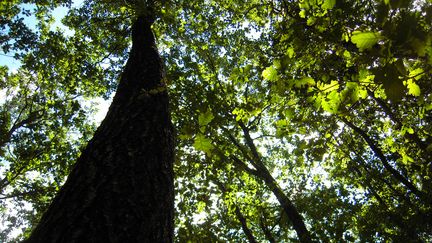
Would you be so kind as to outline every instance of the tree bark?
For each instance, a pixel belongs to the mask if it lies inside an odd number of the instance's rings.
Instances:
[[[81,155],[66,182],[26,242],[173,242],[173,213],[174,209],[173,166],[174,152],[173,133],[168,106],[168,97],[164,81],[163,65],[157,49],[149,20],[144,17],[138,17],[132,28],[132,48],[115,96],[106,117]]]

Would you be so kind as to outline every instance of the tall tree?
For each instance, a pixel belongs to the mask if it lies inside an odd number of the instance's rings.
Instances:
[[[151,27],[154,19],[147,14],[137,17],[132,27],[132,48],[115,96],[106,117],[81,155],[63,187],[58,194],[27,241],[34,242],[171,242],[173,238],[173,215],[174,207],[173,172],[173,134],[168,107],[168,97],[164,79],[163,65],[157,49]]]
[[[313,241],[338,242],[431,241],[431,173],[430,154],[432,150],[431,122],[432,6],[430,1],[380,0],[304,0],[300,1],[280,0],[198,0],[194,1],[172,1],[158,8],[161,19],[153,28],[159,40],[158,44],[166,62],[168,79],[173,81],[170,88],[174,125],[179,134],[175,171],[176,203],[176,241],[246,242],[257,241],[284,242]],[[97,74],[101,67],[96,65],[94,57],[116,64],[122,63],[129,41],[125,34],[129,31],[131,18],[128,4],[146,1],[87,0],[80,8],[72,9],[62,22],[74,30],[73,36],[65,38],[62,33],[48,31],[47,25],[35,45],[40,47],[36,54],[28,57],[30,70],[36,69],[44,84],[52,84],[53,94],[82,93],[83,87],[114,86],[116,81]],[[46,173],[47,178],[56,174],[60,180],[66,174],[53,170]],[[62,168],[60,155],[54,164],[43,165]],[[26,142],[19,151],[9,144],[10,152],[26,151]],[[20,117],[25,121],[35,108],[31,108]],[[54,157],[58,151],[51,149],[42,153]],[[35,211],[42,212],[45,207],[37,201]],[[65,75],[70,69],[79,74],[70,78]],[[31,160],[32,168],[39,168],[39,160]],[[61,97],[53,96],[51,100],[61,104]],[[67,132],[66,122],[56,126]],[[24,175],[19,178],[24,183],[32,179]],[[55,105],[52,111],[65,109]],[[50,144],[50,136],[41,142]],[[81,62],[85,68],[83,73],[79,67]],[[5,130],[10,131],[12,120]],[[16,183],[14,189],[24,187]],[[48,64],[53,69],[43,70]],[[44,198],[47,202],[53,192]],[[9,173],[8,180],[15,178]]]

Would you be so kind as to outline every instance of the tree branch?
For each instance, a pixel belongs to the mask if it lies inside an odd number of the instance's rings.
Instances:
[[[366,132],[361,129],[353,124],[343,117],[339,117],[341,121],[345,123],[349,127],[361,136],[366,142],[374,153],[381,161],[383,165],[394,177],[396,179],[408,188],[414,194],[429,204],[432,204],[431,201],[426,194],[421,191],[415,186],[406,178],[390,165],[381,149],[374,142],[366,133]]]

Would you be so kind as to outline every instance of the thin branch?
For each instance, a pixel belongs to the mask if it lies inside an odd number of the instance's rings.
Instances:
[[[260,218],[260,226],[262,230],[263,231],[266,238],[270,243],[274,243],[276,242],[271,232],[271,230],[265,223],[265,221],[266,219],[264,214],[262,214]]]
[[[287,216],[291,221],[296,232],[300,242],[312,242],[310,234],[306,226],[303,218],[291,200],[283,191],[263,163],[255,145],[250,135],[249,130],[241,120],[237,122],[243,131],[247,146],[249,147],[253,156],[254,163],[256,170],[260,173],[260,177],[266,184],[276,197],[284,210]]]
[[[235,209],[235,213],[241,225],[242,229],[246,236],[246,237],[250,243],[256,243],[258,242],[253,235],[253,234],[250,228],[248,227],[246,218],[245,217],[242,213],[239,207],[234,203]],[[218,180],[216,179],[213,180],[213,181],[219,188],[222,192],[224,194],[225,194],[227,190],[226,191],[225,185]]]
[[[399,181],[409,189],[416,195],[424,201],[428,203],[428,204],[432,204],[432,202],[428,197],[426,194],[421,191],[413,184],[406,178],[402,175],[395,169],[391,166],[381,149],[374,142],[363,130],[353,124],[343,117],[339,117],[341,121],[343,121],[346,125],[352,129],[357,133],[364,139],[371,149],[375,154],[381,161],[383,165],[394,177],[396,179]]]
[[[396,124],[396,129],[399,130],[403,127],[403,125],[401,121],[391,110],[385,102],[381,99],[375,96],[373,92],[371,90],[367,89],[368,94],[371,98],[375,100],[375,101],[378,105],[384,112],[387,116],[389,116],[392,121]],[[422,148],[423,152],[425,152],[426,156],[426,160],[429,160],[430,156],[431,156],[429,152],[428,154],[427,148],[427,144],[422,141],[418,136],[416,132],[412,134],[406,132],[404,136],[410,140],[414,141],[421,150]]]

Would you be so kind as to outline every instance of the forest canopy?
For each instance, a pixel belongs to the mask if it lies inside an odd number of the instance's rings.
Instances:
[[[206,0],[189,1],[156,0],[153,29],[166,71],[172,121],[176,130],[175,191],[175,242],[304,242],[309,236],[313,241],[342,242],[432,241],[432,2],[428,0],[262,0],[258,1]],[[21,64],[18,68],[0,66],[0,242],[13,242],[27,237],[65,181],[74,163],[96,129],[94,99],[110,99],[116,88],[131,45],[131,23],[145,1],[134,1],[10,0],[0,2],[0,55],[7,60],[15,60]],[[59,20],[55,13],[60,7],[68,12]]]

